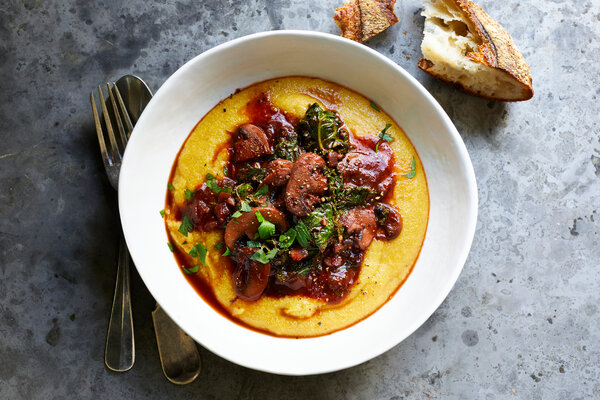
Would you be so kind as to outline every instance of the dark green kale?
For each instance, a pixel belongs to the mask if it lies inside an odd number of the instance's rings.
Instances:
[[[238,172],[237,177],[237,181],[244,183],[260,183],[265,177],[267,175],[267,171],[264,169],[250,166],[246,166],[248,167],[243,168]]]
[[[364,206],[369,204],[375,196],[376,192],[366,187],[359,187],[355,186],[351,187],[343,187],[343,179],[337,170],[328,167],[324,172],[328,180],[328,189],[330,197],[330,200],[333,204],[335,209],[340,210],[360,206]]]
[[[285,159],[290,161],[294,161],[298,158],[300,154],[300,150],[298,146],[298,134],[294,131],[290,131],[282,129],[278,142],[275,147],[274,154],[275,158]]]
[[[351,208],[359,206],[364,206],[370,203],[372,199],[376,196],[376,191],[370,189],[366,187],[347,187],[338,192],[336,199],[336,206],[338,210],[340,209]]]
[[[333,151],[342,154],[349,152],[351,146],[348,133],[345,129],[341,128],[342,123],[340,119],[334,111],[326,111],[317,103],[313,103],[308,109],[304,117],[299,123],[298,128],[302,145],[308,150],[323,155]]]
[[[336,232],[336,218],[334,218],[334,212],[332,204],[328,203],[324,203],[311,212],[310,214],[302,218],[302,222],[306,227],[310,235],[310,240],[321,252],[324,251]]]

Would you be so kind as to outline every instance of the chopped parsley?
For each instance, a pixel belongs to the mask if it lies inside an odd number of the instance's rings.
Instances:
[[[378,148],[382,140],[387,142],[391,142],[395,139],[385,132],[393,125],[388,123],[387,123],[383,130],[381,132],[379,136],[380,140],[378,142],[376,146],[375,151],[378,152]]]
[[[232,218],[239,218],[242,214],[242,212],[238,210],[236,212],[235,211],[233,215],[232,213]]]
[[[162,218],[164,218],[165,213],[165,209],[164,209],[160,210],[161,219]]]
[[[414,155],[412,158],[411,169],[408,173],[403,175],[404,176],[407,178],[413,178],[416,174],[416,163]]]
[[[224,256],[228,256],[230,255],[230,251],[228,247],[226,247],[226,251],[221,255]]]
[[[309,247],[310,235],[306,226],[301,220],[297,225],[296,224],[295,230],[297,233],[297,239],[299,243],[302,247],[307,248]]]
[[[380,108],[372,101],[371,100],[370,106],[375,110],[378,112],[381,112]]]
[[[167,186],[169,191],[171,191],[175,190],[175,187],[169,182]]]
[[[183,268],[184,273],[187,275],[195,273],[197,273],[199,269],[199,264],[198,264],[194,266],[189,268]]]
[[[186,188],[184,191],[184,194],[186,198],[187,201],[191,200],[195,192],[196,191],[192,191]]]
[[[75,319],[75,314],[71,314],[69,317],[71,321],[74,321]]]
[[[216,182],[216,180],[206,180],[206,184],[215,194],[219,194],[222,190],[222,189]]]
[[[266,253],[265,254],[264,249],[261,248],[253,254],[249,259],[257,261],[263,264],[266,264],[270,262],[276,255],[278,250],[275,248],[271,250]]]
[[[248,240],[250,241],[247,241],[247,245],[248,247],[257,248],[261,248],[262,246],[263,245],[259,242],[255,241]]]
[[[293,228],[291,228],[285,233],[279,236],[279,247],[282,248],[288,248],[293,244],[296,239],[297,235],[297,231]]]
[[[233,188],[225,186],[222,187],[218,185],[216,179],[212,174],[208,173],[206,175],[206,183],[205,181],[206,186],[210,189],[216,194],[218,194],[222,192],[228,193],[232,193],[233,189]]]
[[[188,233],[192,232],[194,228],[194,227],[187,215],[184,215],[182,222],[178,230],[180,233],[187,237]]]
[[[193,257],[199,257],[202,264],[202,265],[206,265],[206,258],[207,250],[205,246],[201,243],[199,243],[193,247],[188,254]]]
[[[257,191],[255,195],[258,199],[259,198],[268,193],[269,190],[268,185],[263,185],[265,186],[261,186]]]
[[[275,232],[275,225],[269,221],[264,218],[260,212],[256,212],[256,216],[260,224],[258,228],[258,231],[260,238],[264,240],[270,238]]]
[[[239,198],[241,199],[245,199],[252,190],[252,185],[249,183],[245,183],[236,187],[236,192]]]
[[[170,251],[173,252],[174,252],[174,248],[172,244],[173,243],[167,242],[167,245]]]
[[[240,210],[243,212],[250,212],[252,210],[248,202],[244,201],[242,201]]]

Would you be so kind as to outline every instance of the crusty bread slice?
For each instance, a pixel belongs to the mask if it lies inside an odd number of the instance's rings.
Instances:
[[[426,17],[422,47],[423,56],[418,65],[422,70],[445,82],[469,93],[493,100],[506,101],[515,101],[528,100],[533,96],[532,81],[528,65],[509,34],[500,24],[490,17],[478,6],[469,0],[425,0],[422,15]]]
[[[334,17],[334,20],[342,32],[342,36],[358,42],[363,42],[382,32],[399,21],[394,12],[394,8],[396,0],[350,0],[342,7],[336,9]]]

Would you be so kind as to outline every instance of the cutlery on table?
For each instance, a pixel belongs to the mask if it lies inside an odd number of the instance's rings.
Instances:
[[[107,83],[108,97],[105,101],[101,85],[97,87],[104,120],[104,126],[109,140],[110,148],[107,148],[104,131],[97,110],[92,91],[90,99],[103,162],[112,187],[118,190],[118,179],[123,153],[134,125],[152,96],[148,87],[139,77],[127,75],[111,85]],[[122,233],[121,234],[115,290],[105,349],[105,364],[111,370],[121,372],[129,370],[133,365],[135,357],[134,337],[130,296],[129,273],[130,257]],[[186,384],[192,382],[198,376],[201,367],[200,358],[195,342],[177,326],[158,305],[152,313],[162,369],[168,380],[176,384]]]

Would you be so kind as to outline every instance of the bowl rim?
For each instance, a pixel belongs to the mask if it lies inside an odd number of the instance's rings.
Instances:
[[[310,371],[297,371],[292,368],[285,370],[273,368],[239,359],[215,350],[194,335],[190,334],[201,345],[219,356],[233,363],[256,370],[282,375],[313,375],[337,371],[361,364],[386,352],[400,343],[415,332],[439,307],[453,288],[466,262],[473,240],[476,228],[478,209],[477,185],[474,170],[465,144],[453,123],[441,106],[419,81],[399,65],[382,54],[366,46],[342,37],[327,33],[302,30],[280,30],[255,33],[225,42],[205,51],[189,60],[171,75],[167,79],[154,95],[147,108],[152,109],[153,104],[160,99],[171,83],[179,79],[190,66],[212,56],[216,53],[223,52],[246,42],[277,36],[294,38],[295,37],[320,39],[350,47],[354,51],[361,52],[367,57],[372,57],[392,68],[420,94],[435,113],[439,116],[456,147],[454,149],[465,171],[467,191],[466,195],[471,205],[465,218],[466,234],[457,257],[459,267],[449,276],[443,288],[432,299],[426,313],[422,313],[421,317],[411,323],[406,335],[400,336],[386,345],[381,345],[346,363],[335,367],[321,368],[317,365]],[[122,226],[126,240],[132,233],[127,220],[124,190],[125,180],[119,180],[119,207]],[[149,113],[142,113],[131,135],[130,143],[137,140],[138,126],[142,126]],[[149,291],[159,304],[161,296],[151,290],[143,272],[136,264],[136,268]],[[163,310],[181,327],[183,321],[170,313],[168,309]],[[123,161],[122,172],[128,170],[130,164]],[[124,156],[125,161],[130,150],[133,146],[127,146]],[[136,256],[132,252],[132,258],[135,264]],[[301,339],[303,340],[313,340],[317,338]]]

